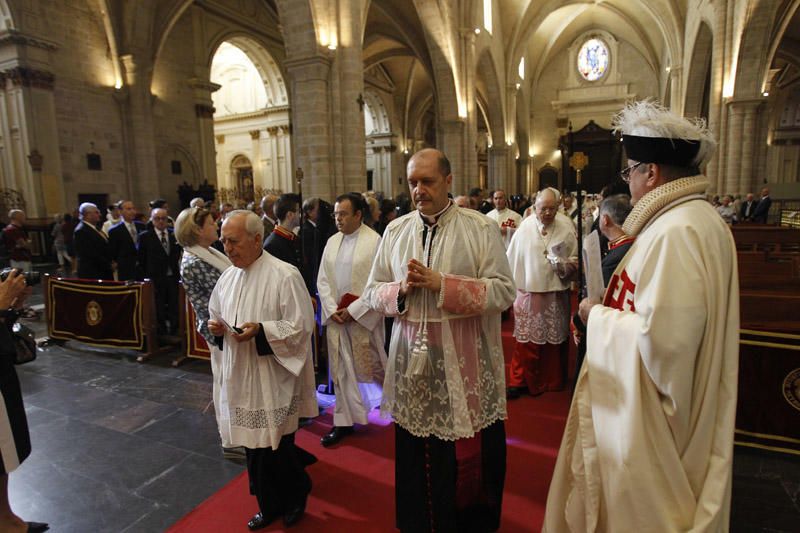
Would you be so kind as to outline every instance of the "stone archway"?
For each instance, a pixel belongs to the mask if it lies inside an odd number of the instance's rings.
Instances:
[[[687,82],[685,94],[684,115],[688,117],[701,117],[708,120],[709,116],[711,76],[711,63],[713,44],[713,35],[708,25],[703,22],[699,26],[692,52],[692,58],[689,64],[690,68],[687,78]]]
[[[210,81],[220,88],[212,94],[213,109],[214,146],[217,157],[217,173],[220,189],[238,189],[242,186],[236,179],[236,175],[227,173],[223,165],[237,154],[244,154],[250,162],[250,191],[273,190],[293,191],[293,183],[289,96],[283,75],[276,61],[267,50],[252,38],[234,35],[221,42],[214,52],[210,68]]]
[[[230,164],[230,175],[235,186],[232,197],[240,200],[246,203],[253,201],[255,195],[253,166],[250,159],[246,155],[240,154],[233,158]]]

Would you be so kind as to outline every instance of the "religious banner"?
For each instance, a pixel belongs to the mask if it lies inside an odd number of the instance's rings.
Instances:
[[[98,346],[126,348],[139,350],[143,349],[145,342],[143,283],[133,283],[71,279],[49,278],[46,288],[48,333],[51,338],[65,340],[74,340]]]
[[[204,337],[196,330],[196,315],[193,307],[188,298],[184,298],[184,310],[186,319],[185,324],[186,348],[186,357],[210,360],[210,350]]]

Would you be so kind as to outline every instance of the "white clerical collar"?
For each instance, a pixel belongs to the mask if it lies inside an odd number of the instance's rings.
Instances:
[[[447,211],[453,204],[452,200],[448,200],[447,205],[441,210],[433,215],[426,215],[419,211],[419,213],[424,222],[430,225],[434,225],[445,211]]]
[[[343,239],[348,240],[356,239],[358,236],[363,224],[351,233],[349,234],[343,234]]]

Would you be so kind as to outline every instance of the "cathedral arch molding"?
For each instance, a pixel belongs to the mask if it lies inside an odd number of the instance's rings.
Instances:
[[[555,34],[561,34],[586,10],[593,7],[610,12],[625,23],[627,31],[633,32],[642,43],[643,47],[637,47],[642,54],[657,72],[659,63],[657,49],[651,38],[641,28],[646,25],[632,13],[642,13],[654,23],[664,44],[665,51],[662,55],[668,57],[682,57],[681,39],[683,34],[680,23],[682,19],[673,2],[635,0],[631,2],[632,8],[627,10],[620,9],[607,3],[597,3],[589,5],[582,0],[549,0],[544,6],[536,2],[531,2],[512,33],[512,44],[509,48],[510,52],[507,59],[506,70],[509,74],[516,71],[515,66],[521,56],[526,55],[529,43],[546,21],[553,23],[554,13],[563,18],[560,23],[555,25]],[[560,50],[555,40],[551,38],[536,65],[532,65],[535,73],[531,80],[534,85],[550,58]],[[583,24],[569,32],[577,34],[588,29],[589,25]],[[597,28],[603,25],[590,24]]]
[[[710,89],[711,65],[714,37],[710,27],[702,21],[697,30],[691,53],[691,59],[688,63],[688,71],[685,94],[684,115],[690,117],[699,117],[703,116],[708,119],[710,103]]]
[[[503,110],[504,102],[502,87],[495,62],[490,49],[486,48],[477,60],[475,76],[478,83],[477,92],[484,103],[485,119],[493,141],[502,143],[505,137],[506,130]]]

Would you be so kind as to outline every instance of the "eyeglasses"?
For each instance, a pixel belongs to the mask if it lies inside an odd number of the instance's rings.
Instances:
[[[630,183],[630,176],[631,172],[639,166],[645,163],[642,162],[638,162],[626,168],[619,172],[620,178],[626,183]]]

